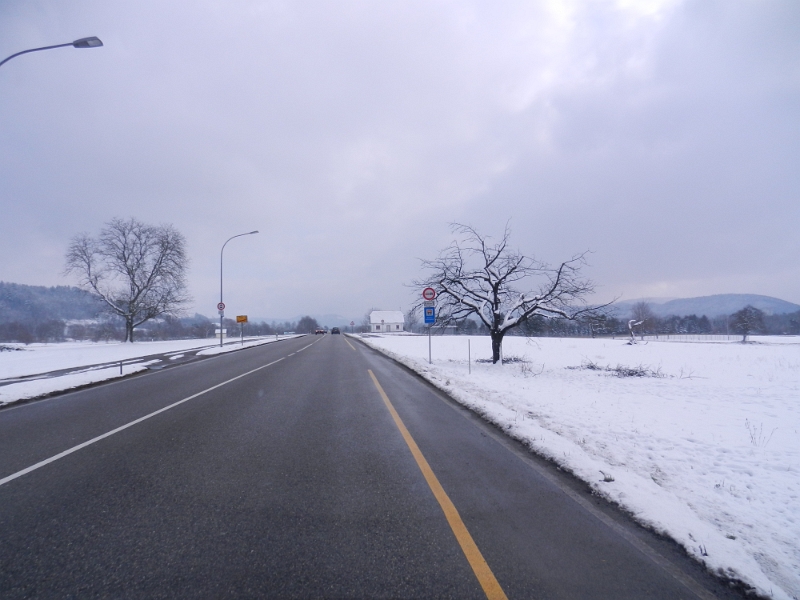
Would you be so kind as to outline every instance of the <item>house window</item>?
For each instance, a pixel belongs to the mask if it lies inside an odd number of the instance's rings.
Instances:
[[[399,330],[399,325],[396,325],[396,329]]]
[[[376,327],[376,331],[380,330],[380,327],[382,326],[379,325],[374,326]]]

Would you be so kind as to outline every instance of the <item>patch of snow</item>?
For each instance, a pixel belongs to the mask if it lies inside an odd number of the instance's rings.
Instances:
[[[0,379],[12,379],[67,369],[78,369],[66,374],[54,377],[44,376],[36,379],[11,383],[0,387],[0,406],[26,399],[42,396],[136,373],[162,362],[158,359],[145,362],[136,361],[143,356],[181,352],[185,353],[178,356],[171,356],[169,360],[174,360],[185,354],[187,350],[196,351],[197,355],[215,355],[275,342],[275,336],[266,337],[245,339],[245,343],[228,343],[221,348],[212,340],[176,340],[159,342],[115,343],[70,342],[55,344],[31,344],[27,346],[7,344],[11,347],[22,347],[24,352],[0,352]],[[123,373],[120,374],[119,362],[123,364]],[[280,340],[298,336],[280,336]]]
[[[208,347],[214,344],[214,340],[202,339],[125,343],[119,342],[104,343],[84,342],[70,342],[46,344],[12,345],[23,349],[23,352],[5,352],[0,355],[0,379],[32,375],[65,369],[78,368],[89,365],[116,362],[138,358],[149,355],[166,353],[172,351],[183,351]]]
[[[52,393],[76,388],[94,383],[115,379],[145,370],[153,363],[161,362],[157,360],[138,363],[131,365],[124,365],[121,374],[119,366],[110,367],[101,369],[88,369],[84,371],[76,372],[59,377],[39,379],[17,383],[0,387],[0,406],[18,401],[47,395]]]
[[[639,521],[675,539],[712,570],[747,582],[764,595],[788,600],[800,597],[800,345],[800,338],[754,338],[754,344],[655,342],[630,346],[623,340],[559,338],[505,338],[503,355],[521,360],[503,366],[473,362],[468,374],[467,342],[469,338],[473,359],[492,356],[489,337],[446,336],[433,338],[433,365],[428,364],[428,336],[371,336],[363,341],[412,368],[445,392],[590,484],[596,492],[628,509]],[[644,376],[619,376],[638,372]]]

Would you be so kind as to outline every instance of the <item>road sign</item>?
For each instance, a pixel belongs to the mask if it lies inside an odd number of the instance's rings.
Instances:
[[[350,324],[352,326],[354,326],[355,322],[354,324],[354,321],[351,321]]]
[[[435,307],[424,307],[424,324],[431,324],[435,323]]]
[[[239,323],[247,323],[248,321],[248,319],[246,315],[238,315],[236,318],[236,322]]]
[[[217,309],[220,311],[224,311],[225,307],[225,303],[221,302],[217,304]]]
[[[423,307],[435,307],[435,301],[424,301],[423,303]]]
[[[423,299],[429,301],[430,301],[434,300],[436,296],[436,292],[433,288],[429,287],[423,290],[422,295]]]

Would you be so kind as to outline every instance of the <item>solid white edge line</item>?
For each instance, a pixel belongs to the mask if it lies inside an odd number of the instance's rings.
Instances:
[[[4,478],[0,479],[0,486],[58,460],[99,441],[133,426],[159,414],[241,378],[277,363],[285,359],[287,357],[282,358],[227,380],[153,412],[112,430],[73,447],[10,475]]]

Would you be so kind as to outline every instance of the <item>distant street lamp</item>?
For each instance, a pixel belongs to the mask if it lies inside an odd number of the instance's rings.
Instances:
[[[219,331],[220,335],[220,347],[223,347],[223,322],[224,314],[223,291],[223,255],[224,249],[228,242],[235,238],[259,233],[257,230],[250,232],[236,235],[231,237],[223,244],[220,255],[220,300],[219,307],[220,323]]]
[[[0,66],[1,66],[13,58],[27,53],[70,46],[77,48],[94,48],[103,46],[102,42],[99,38],[92,36],[93,37],[82,38],[69,43],[48,46],[30,49],[19,52],[12,55],[0,62]]]

